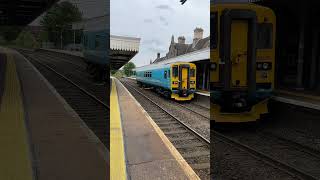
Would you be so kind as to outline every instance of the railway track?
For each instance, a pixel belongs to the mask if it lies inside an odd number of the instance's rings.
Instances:
[[[197,106],[202,109],[209,111],[211,109],[208,107],[206,107],[202,105],[195,103],[192,102],[191,104]]]
[[[274,137],[272,142],[268,142],[265,137],[260,139],[260,145],[256,145],[259,140],[256,139],[257,135],[253,133],[244,137],[248,137],[241,139],[241,135],[229,135],[231,134],[226,135],[213,130],[211,133],[214,136],[215,140],[219,140],[229,144],[241,150],[245,151],[249,153],[256,158],[294,177],[301,179],[309,179],[311,180],[320,179],[320,166],[316,166],[315,164],[320,164],[320,156],[302,147],[297,145],[290,142],[286,142],[282,139],[283,140],[278,140]],[[284,160],[281,156],[286,156],[290,154],[292,155],[293,149],[291,148],[295,148],[295,157],[291,155],[292,162],[288,162]],[[306,158],[309,158],[309,163],[311,164],[301,162]],[[281,155],[276,157],[275,154]]]
[[[94,83],[91,76],[87,73],[85,63],[82,61],[74,62],[75,60],[71,60],[72,62],[73,63],[67,62],[70,61],[63,56],[61,58],[59,54],[56,56],[52,56],[51,52],[47,52],[50,54],[46,57],[46,52],[36,52],[31,54],[31,55],[34,59],[38,59],[39,61],[44,63],[56,71],[62,74],[67,78],[72,79],[72,80],[75,84],[79,84],[82,87],[87,91],[94,95],[105,104],[109,104],[109,96],[107,96],[109,89],[109,82],[103,85],[99,85]],[[77,63],[81,65],[76,66],[73,64]],[[30,57],[30,52],[29,55]]]
[[[184,158],[190,165],[198,175],[202,179],[210,179],[210,141],[202,136],[189,126],[186,124],[173,114],[169,112],[145,95],[137,90],[134,86],[131,85],[127,82],[122,82],[129,91],[137,100],[143,107],[148,113],[160,128],[172,143]]]
[[[109,119],[109,112],[110,108],[109,105],[96,95],[94,90],[88,92],[88,87],[84,87],[85,83],[81,84],[78,80],[74,81],[70,75],[68,77],[62,73],[57,71],[57,67],[51,67],[52,64],[47,64],[46,61],[42,61],[32,56],[32,53],[28,52],[22,52],[25,56],[40,72],[55,88],[58,92],[77,113],[79,116],[86,124],[96,135],[105,146],[109,150],[109,133],[105,130],[109,128],[109,124],[107,120]],[[107,93],[104,95],[107,96]]]
[[[316,170],[309,169],[309,172],[304,170],[297,167],[293,165],[281,160],[281,158],[277,158],[273,156],[269,153],[262,149],[256,148],[254,143],[248,144],[247,139],[242,141],[238,140],[241,135],[241,132],[237,135],[232,136],[228,134],[223,134],[213,130],[211,136],[214,137],[214,142],[218,142],[220,144],[227,144],[252,156],[254,160],[254,162],[258,162],[262,161],[264,165],[260,165],[263,167],[271,167],[278,170],[273,173],[281,172],[288,175],[288,177],[292,177],[302,179],[316,179],[318,178],[315,173],[317,172]],[[311,152],[305,149],[301,151],[311,156],[316,158],[310,163],[316,163],[318,157],[315,152]],[[175,104],[195,113],[199,115],[199,113],[193,109],[185,106],[178,103],[172,102]],[[282,144],[278,142],[275,142],[272,147],[272,144],[267,144],[270,148],[268,149],[270,153],[276,144]],[[243,158],[241,153],[235,152],[236,153],[231,155],[236,158]],[[242,134],[242,136],[247,137],[253,137],[257,135],[255,132],[250,135],[246,135]],[[133,91],[137,91],[135,85],[130,85],[134,82],[129,81],[129,85],[136,90]],[[289,154],[284,149],[288,148],[288,146],[284,146],[283,145],[282,151]],[[260,142],[262,146],[263,141],[264,142],[262,138],[260,141],[257,140],[253,142]],[[277,154],[282,152],[276,151]],[[246,168],[250,168],[250,164],[249,166]],[[310,172],[311,171],[315,172],[314,173]],[[143,93],[137,92],[141,94]],[[281,142],[284,143],[286,142]],[[213,160],[214,162],[214,157]],[[313,166],[316,167],[318,166]],[[301,150],[301,146],[300,149]]]
[[[209,112],[209,108],[204,107],[200,105],[193,103],[186,104],[182,103],[180,103],[173,101],[169,101],[170,103],[176,105],[174,106],[179,106],[191,112],[208,120],[210,120],[210,116],[208,112]],[[131,84],[132,82],[133,84],[133,81],[131,82],[130,83],[131,86],[136,86],[136,83],[135,85]],[[161,96],[159,95],[155,93],[156,95]],[[131,81],[130,79],[129,81]]]

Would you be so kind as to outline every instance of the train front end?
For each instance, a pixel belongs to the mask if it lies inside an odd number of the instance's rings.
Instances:
[[[195,64],[191,63],[173,63],[175,64],[171,64],[171,98],[172,98],[178,101],[186,101],[190,100],[194,98],[194,94],[196,90],[196,68]]]
[[[217,5],[211,8],[211,14],[212,28],[213,44],[211,48],[211,61],[214,65],[214,69],[211,73],[211,118],[214,122],[223,123],[236,123],[257,121],[263,115],[268,113],[268,101],[271,96],[274,86],[275,45],[275,17],[273,13],[270,9],[252,4],[227,4],[223,5]]]

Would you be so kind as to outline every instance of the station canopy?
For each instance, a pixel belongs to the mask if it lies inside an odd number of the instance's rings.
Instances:
[[[117,70],[121,68],[122,66],[128,62],[138,53],[139,49],[140,38],[127,37],[121,36],[117,36],[111,35],[110,38],[110,49],[109,54],[111,62],[110,65],[110,69],[113,70]]]
[[[0,0],[0,26],[9,26],[13,25],[18,26],[25,26],[32,22],[34,20],[44,12],[49,9],[52,5],[58,1],[59,0]]]

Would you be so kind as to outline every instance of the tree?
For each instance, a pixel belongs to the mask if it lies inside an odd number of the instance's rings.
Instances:
[[[126,76],[130,76],[133,75],[133,69],[136,68],[135,64],[132,62],[128,62],[130,63],[125,64],[123,68],[124,73]]]
[[[72,32],[70,31],[72,27],[72,23],[83,20],[82,19],[82,14],[78,8],[78,7],[67,1],[64,1],[53,6],[47,13],[40,22],[41,25],[45,28],[48,33],[48,37],[50,41],[55,41],[57,45],[59,40],[61,41],[61,45],[59,46],[63,46],[63,42],[62,39],[66,39],[68,40],[72,39]]]
[[[3,40],[7,42],[9,42],[15,40],[21,31],[22,31],[23,27],[19,26],[1,26],[0,31],[0,36],[2,36]]]
[[[22,31],[19,35],[15,41],[15,45],[16,45],[20,47],[29,48],[39,48],[40,46],[36,39],[35,38],[33,34],[28,31]]]

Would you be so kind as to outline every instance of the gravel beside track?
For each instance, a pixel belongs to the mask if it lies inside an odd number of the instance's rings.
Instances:
[[[176,115],[182,121],[187,124],[204,137],[209,140],[210,140],[210,121],[209,116],[210,118],[210,112],[209,111],[205,112],[202,111],[198,112],[198,109],[192,109],[193,105],[190,105],[192,101],[190,102],[179,103],[172,100],[167,99],[155,92],[150,89],[145,89],[138,87],[138,86],[134,80],[123,78],[120,82],[126,83],[142,92],[143,92],[143,94],[147,96],[169,112]]]

